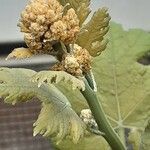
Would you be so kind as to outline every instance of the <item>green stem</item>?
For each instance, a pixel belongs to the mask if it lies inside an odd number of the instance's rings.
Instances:
[[[86,72],[85,77],[89,85],[92,89],[93,90],[94,90],[94,86],[93,82],[89,73],[87,73]]]
[[[81,92],[87,101],[90,108],[98,125],[100,131],[105,133],[105,135],[103,135],[103,136],[109,144],[113,150],[126,150],[125,146],[124,146],[116,132],[114,131],[107,119],[104,112],[100,102],[98,100],[96,94],[90,87],[87,81],[88,80],[85,80],[85,84],[86,88],[85,91],[81,91]]]

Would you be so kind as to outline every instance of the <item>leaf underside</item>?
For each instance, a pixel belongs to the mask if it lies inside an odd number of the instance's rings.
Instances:
[[[37,121],[35,122],[34,135],[39,134],[41,134],[47,137],[50,137],[55,138],[56,142],[60,142],[61,140],[67,136],[70,136],[74,143],[77,143],[79,139],[83,136],[85,130],[85,126],[84,124],[75,112],[71,107],[71,105],[67,99],[55,86],[51,84],[47,85],[43,83],[39,89],[37,83],[34,83],[30,81],[32,76],[33,76],[37,73],[36,72],[28,69],[18,69],[0,68],[0,97],[2,97],[6,103],[15,104],[18,102],[23,102],[31,99],[35,97],[37,97],[43,103],[41,112]]]

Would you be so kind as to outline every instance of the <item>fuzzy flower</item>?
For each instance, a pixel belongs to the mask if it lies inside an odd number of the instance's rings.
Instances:
[[[57,71],[65,71],[72,75],[77,76],[83,76],[85,72],[86,73],[89,72],[91,69],[91,57],[88,51],[75,44],[74,47],[72,54],[68,54],[63,56],[63,60],[59,63],[53,66],[51,69]]]
[[[79,21],[76,14],[74,9],[71,8],[71,10],[70,8],[65,16],[64,15],[61,21],[60,20],[56,22],[51,26],[51,30],[54,37],[58,37],[56,38],[59,39],[65,43],[66,44],[73,43],[77,34],[77,32],[78,34],[80,29],[79,26]]]
[[[67,44],[73,43],[79,30],[79,21],[75,12],[72,8],[67,11],[66,15],[62,15],[64,14],[64,7],[56,0],[31,0],[29,4],[28,4],[23,12],[22,11],[21,18],[19,24],[18,24],[21,29],[21,31],[25,33],[24,38],[26,43],[29,48],[34,53],[45,53],[50,54],[53,45],[57,42],[61,41]]]
[[[76,44],[74,44],[74,55],[77,60],[77,61],[80,65],[80,67],[84,73],[86,73],[90,71],[91,69],[91,56],[88,51],[84,48],[83,48]]]
[[[63,64],[65,71],[73,75],[78,76],[82,75],[82,71],[80,67],[80,65],[77,60],[74,56],[75,55],[68,54],[65,58],[63,62]]]

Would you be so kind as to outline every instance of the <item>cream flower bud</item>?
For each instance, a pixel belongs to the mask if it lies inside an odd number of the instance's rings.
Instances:
[[[83,48],[76,44],[74,44],[74,55],[76,58],[82,69],[84,73],[89,72],[91,69],[91,56],[87,50]]]
[[[77,59],[72,55],[67,55],[65,58],[64,62],[65,66],[64,66],[66,69],[71,68],[79,68],[80,65],[79,64],[77,61]]]
[[[77,76],[83,76],[85,72],[86,73],[89,72],[91,69],[91,57],[89,53],[86,49],[84,49],[78,45],[76,43],[73,48],[72,54],[70,54],[64,55],[63,59],[60,63],[56,64],[53,68],[52,66],[52,70],[58,71],[62,70],[67,72],[72,75]]]

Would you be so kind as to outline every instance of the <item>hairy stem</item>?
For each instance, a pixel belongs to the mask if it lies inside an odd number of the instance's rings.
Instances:
[[[98,125],[100,131],[105,133],[105,135],[103,135],[103,136],[109,144],[113,150],[126,150],[125,146],[124,146],[116,132],[114,131],[107,119],[104,112],[100,102],[98,100],[96,94],[91,88],[88,83],[86,79],[84,82],[85,82],[86,87],[85,91],[81,91],[81,92],[87,101],[90,108]]]

